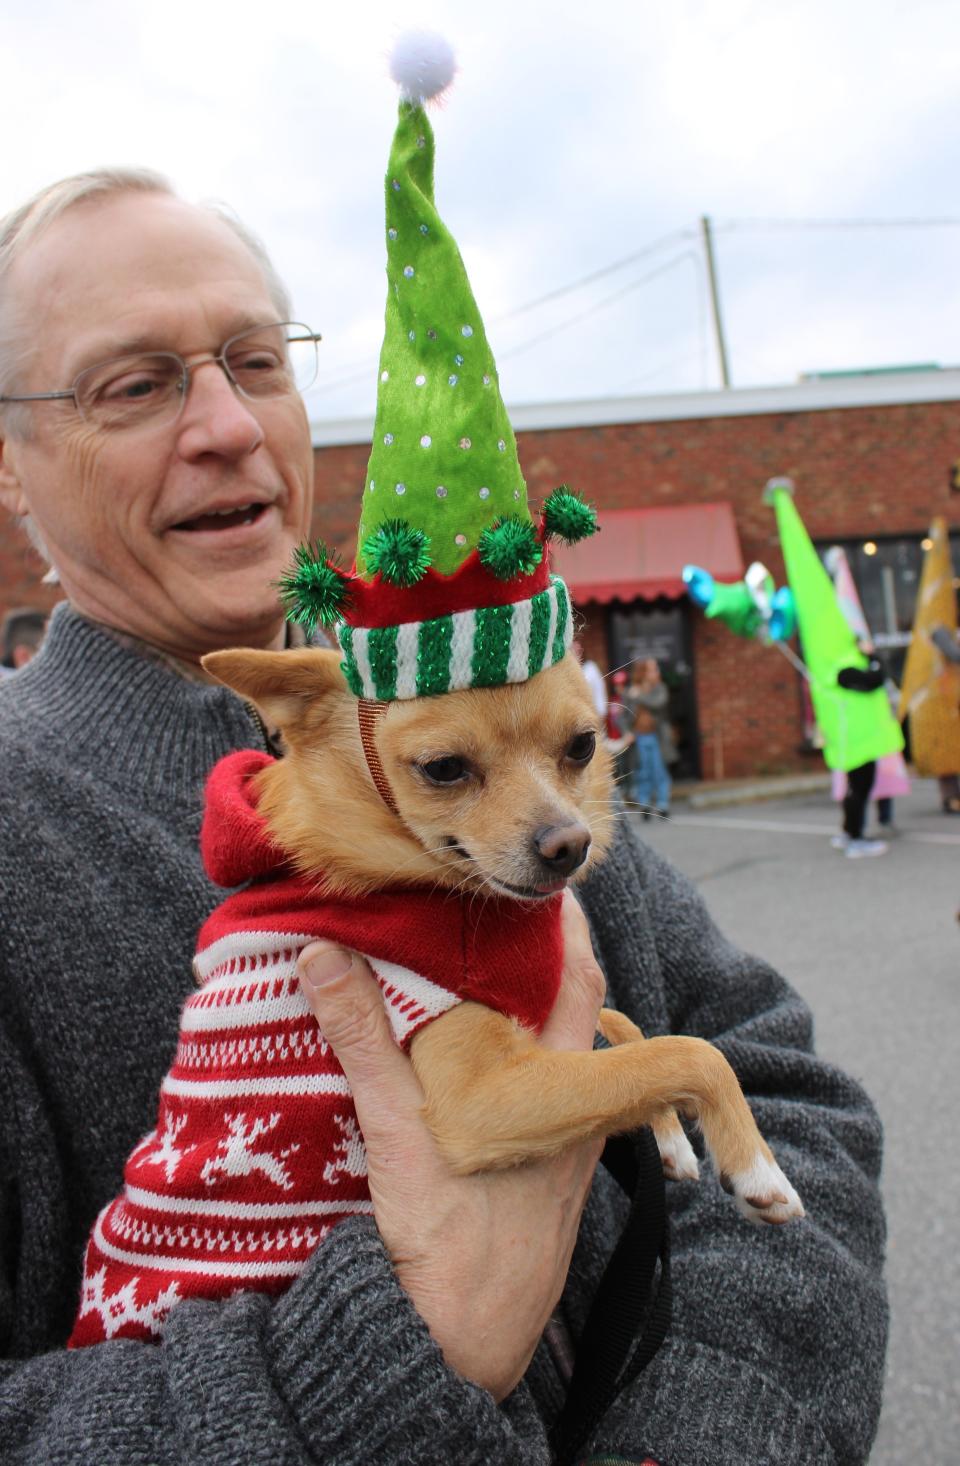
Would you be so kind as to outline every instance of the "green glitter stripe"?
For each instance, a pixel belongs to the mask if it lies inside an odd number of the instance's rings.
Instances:
[[[449,690],[450,676],[450,663],[453,632],[453,618],[449,615],[422,623],[418,638],[416,691],[418,696],[439,695]]]
[[[344,658],[340,665],[350,690],[356,696],[363,696],[363,688],[361,676],[355,658],[353,648],[353,629],[344,623],[337,627],[338,637]]]
[[[552,654],[552,662],[557,663],[565,654],[565,634],[570,613],[568,597],[563,583],[555,579],[553,587],[557,600],[557,614]]]
[[[495,686],[505,683],[509,659],[513,605],[506,605],[480,608],[476,611],[474,646],[471,668],[473,686]]]
[[[397,673],[397,626],[373,628],[369,631],[367,643],[368,654],[377,697],[384,702],[395,698]]]
[[[550,617],[550,591],[545,591],[534,596],[531,602],[530,640],[528,666],[528,675],[532,676],[541,670],[546,652]]]

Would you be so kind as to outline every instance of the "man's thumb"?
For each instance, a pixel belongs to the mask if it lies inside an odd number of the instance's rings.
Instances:
[[[355,962],[355,954],[341,947],[322,941],[317,941],[306,946],[300,953],[297,968],[303,990],[312,1006],[312,998],[318,991],[339,980],[347,978]]]
[[[298,960],[297,970],[303,992],[327,1041],[336,1055],[356,1096],[365,1093],[396,1070],[403,1070],[408,1066],[394,1041],[384,1007],[381,990],[366,961],[360,956],[332,943],[318,940],[304,948]]]

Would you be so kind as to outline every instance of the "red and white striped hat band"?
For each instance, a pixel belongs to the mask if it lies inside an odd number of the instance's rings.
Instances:
[[[552,575],[547,588],[531,597],[504,604],[462,610],[427,620],[384,626],[365,627],[339,622],[335,628],[344,657],[342,665],[350,690],[358,697],[380,701],[392,701],[525,681],[563,658],[574,637],[568,589],[560,578]]]

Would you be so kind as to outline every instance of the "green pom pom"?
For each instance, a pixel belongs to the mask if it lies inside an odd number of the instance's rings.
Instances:
[[[543,507],[543,520],[546,537],[563,539],[567,544],[573,544],[598,532],[596,511],[565,485],[561,485],[549,495]]]
[[[288,620],[303,626],[311,638],[318,624],[327,626],[339,619],[350,598],[350,577],[339,568],[339,557],[318,540],[314,548],[305,543],[295,548],[292,567],[276,583]]]
[[[479,557],[484,566],[498,579],[507,580],[532,573],[541,562],[543,551],[532,522],[517,515],[498,519],[480,535],[478,546]]]
[[[431,562],[428,538],[423,530],[412,528],[406,521],[390,520],[381,523],[375,532],[366,539],[362,547],[362,554],[368,568],[375,573],[379,572],[385,582],[404,588],[412,586],[422,578]]]

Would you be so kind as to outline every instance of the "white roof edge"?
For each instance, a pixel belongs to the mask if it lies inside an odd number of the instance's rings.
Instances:
[[[960,400],[960,368],[941,370],[843,376],[770,387],[737,388],[633,397],[588,399],[541,403],[508,404],[509,416],[515,431],[577,428],[637,422],[711,418]],[[370,443],[375,422],[372,416],[311,421],[313,447]]]

